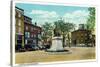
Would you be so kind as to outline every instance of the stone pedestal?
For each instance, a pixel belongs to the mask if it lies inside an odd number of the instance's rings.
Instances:
[[[52,44],[50,48],[51,49],[46,50],[49,51],[53,51],[51,52],[55,51],[53,52],[60,51],[64,51],[63,45],[62,42],[62,37],[53,37],[52,40]]]

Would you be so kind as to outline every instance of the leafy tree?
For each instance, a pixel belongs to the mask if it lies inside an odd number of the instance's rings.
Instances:
[[[69,32],[73,29],[74,29],[75,25],[72,23],[64,22],[64,19],[63,21],[62,19],[57,21],[53,24],[58,27],[58,28],[61,32],[63,37],[63,48],[65,44],[65,39],[66,33],[68,38],[69,36]],[[69,38],[67,39],[71,40]]]
[[[87,24],[87,29],[90,30],[94,30],[95,26],[95,8],[94,7],[90,7],[88,8],[89,14],[88,20],[86,26]]]
[[[45,35],[50,36],[52,36],[52,31],[53,27],[51,23],[46,22],[44,25],[42,25],[43,30]]]
[[[88,47],[89,45],[89,43],[92,42],[93,39],[90,38],[90,36],[92,33],[93,31],[94,33],[95,27],[95,8],[94,7],[90,7],[88,8],[89,14],[89,15],[86,26],[88,27],[86,28],[92,32],[89,34],[88,33],[87,40],[85,42]]]
[[[52,31],[53,27],[51,23],[45,22],[44,26],[43,24],[42,27],[43,31],[42,38],[44,41],[48,41],[46,40],[52,36]]]

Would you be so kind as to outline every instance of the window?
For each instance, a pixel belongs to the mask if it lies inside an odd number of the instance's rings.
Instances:
[[[21,27],[18,28],[18,33],[21,33]]]
[[[26,26],[26,30],[28,30],[28,26]]]
[[[33,43],[36,44],[36,40],[33,40]]]
[[[34,30],[37,30],[35,27]]]
[[[18,17],[21,17],[21,13],[18,13]]]
[[[28,31],[28,39],[30,37],[30,33]]]
[[[33,36],[36,37],[36,35]]]
[[[25,32],[25,36],[27,39],[28,35],[27,32]]]
[[[33,34],[31,34],[31,37],[33,37]]]
[[[17,35],[17,39],[20,40],[22,40],[22,36],[21,35]]]
[[[27,44],[27,40],[25,40],[25,44]]]
[[[28,38],[30,37],[30,33],[29,32],[25,32],[25,37]]]
[[[40,31],[40,30],[38,30],[38,34],[42,33]]]
[[[83,36],[83,33],[81,33],[81,36]]]
[[[87,36],[86,32],[85,35],[86,36]]]
[[[83,39],[81,39],[81,42],[83,42]]]
[[[33,31],[33,27],[31,27],[31,31]]]
[[[38,38],[41,38],[41,36],[42,35],[38,34]]]
[[[18,26],[21,26],[21,20],[18,20]]]

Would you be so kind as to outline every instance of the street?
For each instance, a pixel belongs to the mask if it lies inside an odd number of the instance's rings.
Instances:
[[[32,51],[22,52],[17,52],[15,55],[15,63],[18,64],[27,63],[42,62],[47,62],[62,61],[66,61],[79,60],[94,59],[95,59],[95,54],[96,56],[95,51],[95,47],[74,47],[68,48],[68,47],[64,49],[66,49],[70,51],[72,53],[56,53],[58,52],[54,53],[50,52],[46,52],[43,50]]]

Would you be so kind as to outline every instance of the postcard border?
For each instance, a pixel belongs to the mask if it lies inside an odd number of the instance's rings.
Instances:
[[[72,4],[66,3],[68,4],[60,3],[55,2],[57,3],[53,2],[41,2],[33,1],[29,1],[25,0],[27,1],[23,1],[13,0],[15,1],[11,1],[11,17],[12,15],[11,20],[11,65],[14,66],[21,65],[25,65],[29,64],[34,65],[34,63],[30,63],[20,64],[15,64],[15,46],[12,44],[15,44],[15,4],[18,3],[27,3],[34,4],[38,4],[49,5],[47,4],[51,5],[55,5],[68,6],[76,6],[89,7],[95,7],[96,9],[96,17],[95,15],[96,19],[95,21],[96,21],[96,50],[95,51],[96,55],[96,59],[92,59],[88,60],[89,59],[85,60],[77,60],[73,61],[75,60],[71,61],[64,61],[50,62],[39,62],[35,64],[52,64],[65,63],[70,63],[83,62],[91,62],[89,61],[93,62],[91,61],[97,61],[98,55],[97,56],[98,52],[97,50],[98,50],[97,46],[98,48],[97,42],[98,44],[97,35],[98,35],[97,32],[98,28],[97,27],[98,27],[97,20],[97,12],[98,14],[97,10],[97,6],[95,5],[82,5],[84,4],[80,5],[76,4]]]

